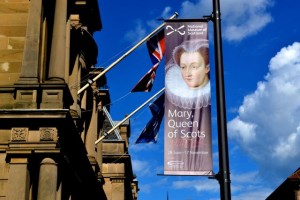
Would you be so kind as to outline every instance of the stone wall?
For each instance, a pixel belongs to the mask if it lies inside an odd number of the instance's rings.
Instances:
[[[24,44],[26,32],[27,20],[28,16],[29,0],[0,0],[0,85],[11,85],[15,83],[18,79],[20,75],[23,55]]]

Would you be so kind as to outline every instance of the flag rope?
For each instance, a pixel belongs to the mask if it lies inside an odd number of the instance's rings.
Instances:
[[[105,105],[104,104],[105,107],[111,105],[112,105],[117,102],[123,99],[129,95],[130,93],[129,91],[128,93],[122,96],[116,100],[112,102]]]
[[[163,88],[159,91],[146,101],[140,106],[135,110],[127,116],[121,121],[113,127],[106,133],[102,134],[104,135],[102,136],[96,141],[95,140],[95,144],[97,144],[101,141],[108,135],[113,131],[127,120],[138,111],[152,100],[166,89],[164,88]]]

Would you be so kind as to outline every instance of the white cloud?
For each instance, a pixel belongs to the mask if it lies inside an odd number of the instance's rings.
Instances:
[[[153,171],[152,173],[150,169],[149,165],[150,166],[148,162],[139,160],[132,160],[132,164],[134,172],[135,173],[139,174],[139,176],[141,176],[153,173]]]
[[[167,8],[166,6],[160,15],[159,18],[155,19],[149,20],[146,22],[149,27],[153,30],[155,29],[163,23],[163,19],[168,19],[175,13],[171,13],[172,9],[172,8],[168,6]]]
[[[261,185],[260,182],[260,178],[258,172],[254,171],[250,172],[238,174],[232,173],[231,180],[232,184],[231,182],[232,188],[231,186],[232,195],[232,199],[235,200],[248,200],[265,199],[272,191],[272,189],[266,187]]]
[[[238,183],[238,184],[245,183],[255,183],[258,178],[258,172],[254,171],[253,172],[249,172],[241,174],[232,173],[231,178],[231,179],[235,184]]]
[[[271,193],[272,189],[266,187],[261,185],[259,175],[257,171],[251,171],[253,172],[241,173],[237,174],[232,172],[231,179],[231,194],[233,200],[247,200],[264,199]],[[217,180],[206,181],[198,180],[182,180],[178,181],[173,181],[172,186],[175,190],[183,190],[187,189],[190,190],[192,189],[200,193],[210,193],[215,194],[220,192],[220,186]]]
[[[198,0],[198,1],[194,3],[190,1],[184,1],[181,5],[181,9],[179,13],[180,18],[201,18],[205,15],[210,15],[212,12],[212,7],[211,3],[204,0]]]
[[[273,190],[262,188],[253,188],[252,190],[243,192],[236,195],[232,195],[232,200],[250,200],[265,199],[272,191]]]
[[[143,24],[142,20],[138,20],[134,23],[136,23],[135,28],[129,31],[125,34],[125,38],[130,41],[136,42],[140,40],[144,37],[145,37],[147,31],[146,30],[146,29]]]
[[[228,123],[228,129],[229,137],[235,139],[246,152],[254,159],[258,162],[261,175],[268,177],[276,175],[280,180],[272,179],[272,183],[279,184],[275,181],[282,181],[295,170],[299,167],[300,151],[298,145],[300,142],[300,77],[300,43],[295,43],[287,47],[281,49],[271,60],[269,64],[269,71],[264,80],[258,83],[256,91],[248,95],[244,99],[243,104],[239,107],[238,115]]]
[[[255,34],[265,27],[268,24],[272,21],[272,17],[267,10],[269,7],[273,5],[272,0],[255,0],[251,1],[231,0],[225,0],[220,2],[221,9],[222,27],[223,36],[226,40],[231,41],[239,41],[245,38]],[[203,16],[212,14],[212,4],[204,0],[199,0],[194,3],[191,1],[184,1],[181,6],[181,9],[179,13],[181,18],[202,18]]]
[[[186,180],[184,181],[175,181],[172,183],[172,187],[175,189],[194,189],[199,192],[204,192],[202,191],[211,192],[217,192],[219,191],[219,187],[218,183],[214,180],[208,181],[194,180],[190,180],[186,181]]]
[[[171,16],[170,13],[172,9],[170,8],[172,7],[166,7],[163,11],[161,17],[162,15],[162,18],[166,19],[170,17]]]
[[[137,173],[138,178],[146,178],[151,177],[155,174],[161,174],[163,171],[163,166],[160,165],[161,163],[158,164],[156,160],[149,160],[147,161],[139,159],[132,159],[132,165],[133,171],[136,175]],[[153,151],[155,151],[154,149]],[[146,156],[145,157],[146,159]]]
[[[226,39],[230,41],[238,41],[244,39],[244,38],[255,34],[265,27],[269,23],[273,20],[270,14],[266,9],[272,5],[272,0],[258,0],[248,1],[232,0],[222,1],[221,6],[222,20],[224,27],[223,34]]]
[[[255,130],[256,125],[252,123],[250,123],[244,122],[239,119],[239,117],[237,117],[231,121],[231,128],[232,134],[236,134],[233,136],[237,137],[245,143],[249,143],[247,142],[252,141],[257,138],[255,138],[256,133]],[[244,130],[243,135],[243,137],[240,137],[239,132],[239,130]]]
[[[147,193],[151,193],[152,189],[152,184],[141,184],[143,185],[139,185],[140,192]]]
[[[299,153],[298,146],[300,142],[300,126],[296,127],[297,131],[288,135],[286,139],[287,140],[280,141],[276,147],[274,148],[274,152],[272,153],[272,157],[279,158],[282,163],[286,164],[287,161],[288,163],[291,159],[299,157]]]
[[[225,0],[220,3],[221,7],[222,29],[223,36],[225,40],[232,41],[238,41],[242,40],[247,37],[254,35],[263,29],[267,25],[272,21],[272,17],[268,10],[273,4],[273,0],[254,0],[250,1],[230,0]],[[179,13],[179,18],[203,18],[203,16],[207,16],[212,14],[212,3],[205,0],[190,1],[189,0],[182,2],[181,7]],[[125,36],[129,41],[135,40],[135,42],[143,38],[148,32],[149,27],[153,30],[159,26],[163,21],[156,19],[152,19],[145,22],[142,20],[137,20],[135,28],[127,32]],[[166,19],[173,15],[171,6],[167,6],[161,13],[160,17]],[[148,28],[145,26],[146,24]]]
[[[7,62],[3,62],[5,63],[1,63],[0,66],[0,71],[7,72],[8,71],[10,67],[9,68],[9,63]]]
[[[136,20],[136,25],[134,29],[128,31],[125,35],[126,39],[130,41],[136,42],[142,39],[143,38],[149,33],[155,29],[163,23],[163,19],[167,19],[173,15],[175,13],[171,13],[172,8],[170,7],[165,7],[161,14],[158,17],[158,18],[145,21],[140,19]],[[148,29],[149,28],[152,30],[148,31]]]

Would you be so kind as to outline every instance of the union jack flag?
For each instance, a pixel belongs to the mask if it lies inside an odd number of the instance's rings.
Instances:
[[[152,68],[144,75],[134,87],[131,92],[150,92],[156,75],[156,71],[164,55],[165,51],[165,45],[164,30],[162,30],[152,37],[146,42],[150,58],[153,64]]]

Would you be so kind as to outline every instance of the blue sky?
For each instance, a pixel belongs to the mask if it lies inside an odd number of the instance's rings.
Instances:
[[[233,200],[251,200],[264,199],[299,167],[300,154],[298,146],[300,139],[300,30],[299,24],[300,18],[299,12],[300,2],[291,0],[280,1],[270,0],[221,0],[223,53],[227,125],[228,131],[230,169],[231,175],[231,191]],[[97,66],[104,67],[108,66],[146,35],[163,22],[158,18],[168,18],[175,12],[179,13],[179,18],[201,18],[212,13],[212,1],[203,0],[185,1],[148,0],[112,1],[99,0],[103,29],[99,32],[94,34],[98,43],[99,53]],[[220,200],[220,188],[217,181],[206,177],[192,176],[157,176],[163,173],[163,124],[159,132],[158,144],[133,144],[151,116],[148,106],[146,106],[131,118],[131,133],[129,151],[132,159],[134,172],[137,176],[140,188],[139,195],[140,200],[166,199],[168,192],[170,200]],[[113,120],[121,120],[158,91],[164,87],[164,63],[159,67],[152,91],[148,93],[129,93],[133,87],[152,65],[144,43],[106,74],[112,102],[110,111]],[[213,24],[209,21],[209,32],[211,55],[211,75],[213,118],[213,167],[216,174],[219,170],[216,106],[214,75],[213,34]]]

